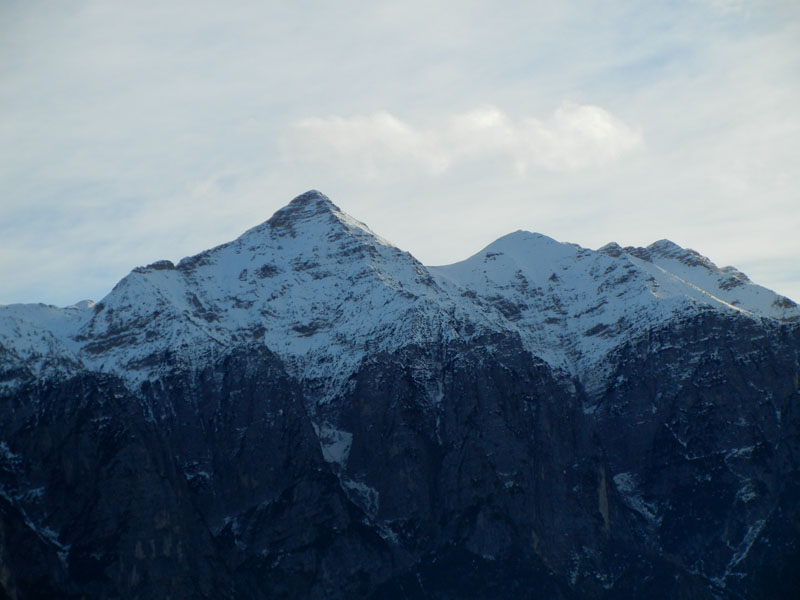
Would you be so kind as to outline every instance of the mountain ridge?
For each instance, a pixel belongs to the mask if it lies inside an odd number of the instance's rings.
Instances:
[[[663,239],[643,249],[609,244],[596,251],[557,241],[544,235],[520,230],[502,237],[463,262],[428,268],[342,211],[326,195],[311,189],[232,241],[173,263],[164,260],[133,269],[106,297],[91,307],[34,309],[32,304],[0,307],[0,340],[21,355],[18,362],[40,362],[39,370],[53,367],[61,351],[65,365],[77,363],[94,370],[111,370],[143,382],[160,352],[184,346],[186,361],[197,362],[243,340],[264,336],[264,343],[301,373],[314,361],[333,362],[346,372],[363,360],[365,343],[383,339],[387,348],[398,347],[423,331],[454,337],[471,334],[465,331],[512,331],[522,336],[525,347],[556,369],[583,376],[597,371],[596,365],[623,336],[640,333],[685,311],[710,307],[790,322],[800,320],[800,309],[792,301],[754,284],[735,268],[720,269],[704,256]],[[331,372],[313,368],[305,376],[330,379]]]

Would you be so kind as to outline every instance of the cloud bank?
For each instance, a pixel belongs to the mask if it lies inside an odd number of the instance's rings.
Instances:
[[[415,126],[386,111],[376,112],[370,115],[314,117],[299,120],[291,125],[283,140],[284,151],[289,158],[324,164],[366,179],[377,179],[408,171],[422,171],[430,175],[439,175],[453,167],[468,162],[501,161],[511,165],[521,175],[532,169],[561,172],[599,166],[612,162],[634,151],[642,142],[642,133],[600,107],[564,102],[547,118],[525,117],[516,120],[498,108],[490,106],[448,116],[429,127]]]

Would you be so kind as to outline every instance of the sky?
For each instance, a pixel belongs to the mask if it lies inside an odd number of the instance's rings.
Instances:
[[[176,260],[233,239],[309,189],[324,191],[338,206],[427,265],[447,264],[465,259],[504,234],[523,228],[593,249],[612,241],[642,247],[664,237],[701,253],[720,266],[734,265],[759,283],[800,302],[800,4],[794,0],[677,0],[669,2],[528,1],[272,2],[2,0],[0,4],[0,303],[42,302],[63,306],[85,299],[99,300],[133,268],[162,259]]]

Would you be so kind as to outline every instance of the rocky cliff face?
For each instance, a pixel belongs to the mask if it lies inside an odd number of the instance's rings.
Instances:
[[[513,233],[457,266],[429,268],[374,234],[316,192],[309,192],[235,241],[174,264],[164,261],[133,271],[101,302],[62,309],[30,305],[0,308],[0,597],[429,598],[791,598],[800,587],[800,311],[794,303],[752,283],[745,275],[663,240],[643,250],[609,245],[596,252],[524,232]]]

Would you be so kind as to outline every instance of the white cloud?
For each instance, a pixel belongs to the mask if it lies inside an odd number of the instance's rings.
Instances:
[[[421,167],[432,173],[441,172],[449,166],[450,160],[442,148],[436,132],[420,131],[387,112],[381,111],[368,116],[313,118],[302,119],[294,124],[285,140],[286,151],[297,153],[306,160],[325,163],[359,173],[366,179],[374,179],[389,171],[405,166],[414,169]]]
[[[599,166],[613,161],[633,150],[642,142],[641,132],[630,127],[601,107],[566,103],[560,106],[549,120],[543,122],[533,118],[524,119],[520,125],[517,145],[519,158],[525,166],[536,165],[555,171],[579,169],[590,166]]]
[[[441,174],[453,166],[470,161],[502,160],[513,166],[522,174],[534,167],[556,172],[574,170],[611,163],[641,145],[642,134],[599,106],[564,103],[548,118],[525,117],[515,120],[496,107],[486,107],[446,117],[431,127],[416,127],[385,111],[366,116],[313,118],[302,119],[292,125],[284,138],[284,150],[289,158],[324,164],[370,180],[392,177],[410,170],[422,170],[432,175]]]

